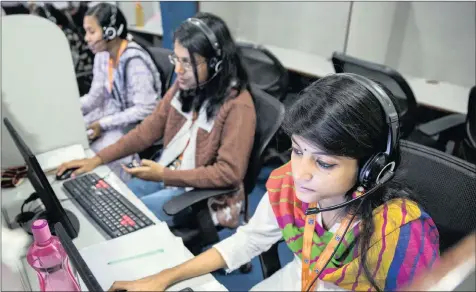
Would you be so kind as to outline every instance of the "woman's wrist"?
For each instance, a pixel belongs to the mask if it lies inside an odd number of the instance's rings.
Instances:
[[[155,279],[158,281],[165,283],[165,287],[169,287],[174,284],[180,280],[180,275],[179,271],[176,266],[172,268],[166,269],[156,275]]]
[[[95,156],[92,158],[91,158],[95,165],[97,167],[103,164],[102,158],[96,155],[97,156]]]

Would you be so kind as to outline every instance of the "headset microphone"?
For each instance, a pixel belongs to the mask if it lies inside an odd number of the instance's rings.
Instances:
[[[381,186],[391,179],[394,175],[393,171],[386,173],[379,183],[378,183],[368,191],[364,192],[364,194],[356,198],[350,200],[346,202],[332,206],[324,208],[308,208],[305,213],[305,215],[312,215],[324,212],[331,211],[342,208],[351,204],[356,201],[365,199],[367,196],[373,193],[378,190]]]
[[[91,45],[88,45],[90,49],[96,49],[96,46],[101,43],[105,41],[102,39],[100,40],[99,40],[95,42]]]
[[[198,84],[196,88],[201,89],[202,89],[209,83],[217,76],[219,72],[215,72],[212,76],[205,81]]]

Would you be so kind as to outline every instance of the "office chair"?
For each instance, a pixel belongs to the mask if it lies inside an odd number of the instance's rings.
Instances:
[[[171,86],[173,74],[174,74],[174,65],[170,63],[169,57],[173,52],[169,49],[158,47],[148,47],[148,50],[155,62],[159,70],[161,76],[162,90],[161,94],[164,95]]]
[[[414,191],[416,198],[423,208],[433,219],[438,229],[440,238],[440,252],[442,253],[476,229],[476,217],[473,213],[476,209],[476,165],[460,159],[444,152],[409,141],[401,140],[402,159],[401,166],[397,172],[395,179],[401,181]],[[260,257],[264,279],[268,277],[281,268],[278,254],[277,243]]]
[[[156,64],[160,74],[161,82],[162,86],[161,91],[162,98],[168,90],[172,84],[172,80],[175,66],[171,63],[169,59],[169,55],[172,54],[172,51],[168,49],[159,47],[148,47],[147,49]],[[163,144],[162,140],[158,140],[154,144],[138,154],[141,159],[150,159],[157,155],[158,152],[163,148]]]
[[[469,94],[467,115],[461,114],[451,114],[418,126],[418,131],[422,134],[436,141],[444,147],[445,147],[447,153],[453,154],[472,163],[476,163],[476,86],[473,86]],[[453,142],[453,147],[450,146],[449,142]]]
[[[248,75],[250,83],[281,101],[286,106],[288,100],[294,100],[295,96],[288,97],[289,76],[287,70],[272,52],[263,46],[255,44],[242,42],[236,42],[237,46],[240,51],[242,63]],[[282,131],[278,131],[275,137],[267,148],[263,163],[265,164],[274,159],[278,159],[280,164],[288,161],[288,156],[286,152],[280,152],[278,148],[286,149],[289,147],[277,147],[282,144],[287,146],[290,142],[288,137]]]
[[[176,236],[180,236],[192,253],[196,255],[201,252],[202,248],[219,241],[218,232],[222,228],[214,226],[209,211],[207,203],[208,199],[217,196],[229,193],[237,189],[229,188],[231,189],[196,189],[174,198],[167,202],[164,206],[165,213],[169,215],[174,216],[185,209],[192,209],[192,214],[187,217],[196,224],[183,227],[171,228],[171,230]],[[262,166],[262,157],[264,150],[275,133],[281,125],[284,118],[284,106],[275,98],[252,85],[250,90],[254,100],[257,120],[254,143],[250,157],[246,174],[243,181],[245,194],[244,215],[244,221],[248,222],[248,196],[254,188]]]
[[[256,88],[260,89],[273,96],[282,102],[286,96],[288,84],[289,83],[287,70],[281,63],[276,56],[263,46],[255,44],[240,42],[236,42],[237,46],[240,52],[243,65],[248,75],[250,83],[256,86]]]
[[[8,1],[6,1],[2,2],[1,8],[5,11],[5,15],[24,14],[30,14],[30,11],[26,5],[25,6],[26,2],[22,3],[24,1],[9,1],[7,2],[11,2],[4,4]],[[12,2],[14,2],[19,2],[16,4]]]
[[[401,114],[401,132],[402,138],[408,137],[413,131],[416,124],[416,119],[417,103],[414,95],[410,87],[401,74],[395,70],[387,66],[382,65],[366,61],[338,52],[333,52],[332,60],[336,73],[352,73],[359,74],[381,83],[387,87],[397,99]]]

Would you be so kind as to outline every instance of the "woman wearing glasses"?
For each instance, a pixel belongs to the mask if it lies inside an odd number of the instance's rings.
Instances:
[[[209,205],[215,224],[233,228],[238,225],[242,202],[244,196],[242,185],[254,139],[256,118],[253,100],[247,89],[247,77],[239,57],[237,48],[225,23],[218,17],[205,13],[199,13],[196,17],[183,22],[174,34],[174,53],[169,58],[175,65],[176,81],[150,116],[116,143],[100,151],[94,158],[74,161],[62,165],[58,170],[58,175],[70,168],[78,168],[74,174],[87,172],[102,164],[142,151],[163,137],[164,149],[158,161],[144,160],[136,167],[131,169],[124,167],[124,171],[136,177],[127,184],[130,188],[154,213],[160,219],[171,223],[171,218],[164,213],[163,205],[173,197],[179,195],[192,188],[215,188],[240,187],[238,192],[210,201]]]

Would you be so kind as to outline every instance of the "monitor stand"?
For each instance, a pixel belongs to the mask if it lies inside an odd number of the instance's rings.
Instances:
[[[76,236],[71,237],[72,239],[76,238],[79,233],[80,225],[79,221],[76,215],[70,211],[66,209],[64,209],[66,215],[71,223],[73,228],[76,232]],[[31,228],[32,224],[35,220],[42,219],[48,220],[47,215],[45,211],[42,211],[34,216],[32,220],[29,221],[22,226],[24,230],[31,234]],[[55,222],[49,222],[48,221],[50,230],[53,235],[56,235],[54,227]],[[61,223],[64,225],[62,221]],[[70,235],[68,231],[68,235]]]
[[[73,228],[76,232],[76,236],[71,236],[68,231],[68,235],[73,239],[77,237],[79,233],[80,225],[79,221],[76,215],[70,211],[66,209],[64,209],[66,215],[71,223]],[[47,220],[47,215],[45,211],[42,211],[34,220],[40,219],[44,219]],[[57,235],[55,231],[54,226],[56,222],[48,222],[50,230],[53,235]],[[68,230],[69,229],[65,227],[63,222],[61,222],[64,227],[67,232]]]

